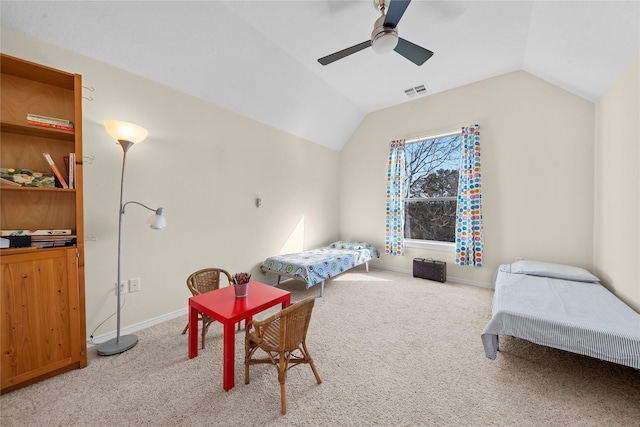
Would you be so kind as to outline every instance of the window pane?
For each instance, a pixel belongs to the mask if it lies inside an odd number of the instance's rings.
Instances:
[[[448,200],[446,201],[427,201],[405,202],[405,224],[404,237],[409,239],[430,240],[445,242],[455,242],[456,206],[456,200]]]
[[[408,144],[405,151],[406,158],[405,167],[405,198],[415,198],[453,196],[457,195],[458,174],[461,148],[461,134],[455,134],[448,136],[423,140]]]
[[[455,225],[456,201],[438,199],[444,197],[457,197],[458,174],[461,151],[461,134],[457,133],[440,137],[421,140],[408,144],[405,151],[406,156],[404,189],[405,199],[409,200],[405,205],[405,227],[404,234],[405,238],[419,240],[429,240],[443,242],[455,242]]]

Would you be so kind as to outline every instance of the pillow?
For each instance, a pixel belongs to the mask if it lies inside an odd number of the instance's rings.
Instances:
[[[363,242],[347,241],[337,241],[329,245],[330,248],[339,249],[347,249],[351,250],[364,249],[369,247],[371,246],[367,243]]]
[[[520,260],[508,265],[506,270],[511,273],[524,274],[547,277],[568,280],[586,282],[599,282],[598,278],[582,268],[573,266],[545,262],[525,260]]]

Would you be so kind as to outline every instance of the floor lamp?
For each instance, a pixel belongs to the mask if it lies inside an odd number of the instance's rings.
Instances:
[[[107,131],[121,146],[123,150],[123,157],[121,178],[118,241],[118,253],[117,290],[117,328],[116,337],[112,339],[100,344],[97,349],[98,355],[105,356],[118,354],[126,351],[137,345],[138,339],[136,335],[127,335],[121,336],[121,302],[122,298],[121,285],[122,257],[122,224],[126,206],[129,204],[136,204],[156,213],[146,221],[150,228],[158,230],[163,229],[166,225],[163,208],[153,209],[139,202],[135,201],[123,202],[124,176],[127,152],[131,146],[144,140],[148,134],[147,130],[134,124],[120,121],[108,120],[103,123]]]

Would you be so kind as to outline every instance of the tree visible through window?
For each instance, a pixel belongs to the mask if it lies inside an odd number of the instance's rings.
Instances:
[[[434,137],[407,143],[406,148],[404,193],[405,203],[405,218],[404,235],[405,239],[426,240],[445,242],[455,242],[456,212],[456,203],[458,184],[459,163],[461,152],[461,132],[457,133]]]

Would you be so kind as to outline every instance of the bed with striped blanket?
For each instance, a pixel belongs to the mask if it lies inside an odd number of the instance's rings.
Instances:
[[[496,273],[495,290],[492,306],[492,317],[481,336],[486,358],[495,359],[499,348],[499,335],[521,338],[534,343],[584,355],[640,369],[640,315],[600,284],[597,278],[586,271],[577,267],[530,261],[519,261],[512,264],[501,265]]]

